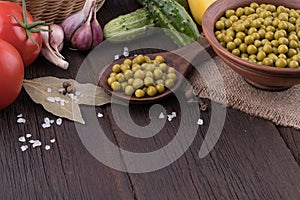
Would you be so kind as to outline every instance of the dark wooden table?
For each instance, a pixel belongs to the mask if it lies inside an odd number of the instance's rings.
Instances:
[[[269,121],[228,108],[222,133],[216,145],[209,155],[200,159],[198,153],[210,123],[211,112],[210,101],[204,100],[208,105],[208,111],[200,113],[204,123],[198,130],[196,136],[191,145],[181,157],[166,167],[149,173],[131,173],[123,172],[110,168],[94,158],[85,147],[77,132],[76,123],[64,119],[61,126],[54,125],[47,129],[43,129],[41,125],[45,116],[51,119],[57,118],[44,110],[42,106],[34,103],[23,89],[21,94],[13,104],[4,110],[0,111],[0,171],[1,175],[0,186],[0,199],[97,199],[133,199],[137,200],[144,199],[279,199],[300,199],[300,132],[292,128],[279,127]],[[98,118],[99,123],[110,141],[121,148],[134,152],[147,152],[156,150],[164,146],[174,137],[180,123],[180,117],[177,117],[165,125],[159,134],[146,139],[139,139],[128,136],[117,126],[112,114],[112,108],[110,104],[102,107],[82,107],[83,117],[90,112],[100,112],[104,114],[103,118]],[[43,58],[38,58],[33,65],[26,69],[25,78],[29,79],[44,76],[54,76],[62,78],[75,78],[79,68],[87,54],[71,51],[66,48],[62,52],[70,62],[70,68],[66,71],[54,67]],[[136,9],[140,6],[133,0],[108,0],[98,14],[98,18],[102,25],[112,18]],[[143,106],[137,105],[131,105],[130,112],[132,119],[141,126],[146,125],[150,122],[148,114],[150,105]],[[33,139],[39,139],[42,143],[42,147],[30,148],[23,153],[19,147],[23,144],[17,140],[26,134],[31,134]],[[180,112],[176,98],[172,96],[160,103],[169,111],[174,111],[180,116]],[[15,121],[20,113],[28,120],[25,124],[19,124]],[[112,154],[109,149],[103,153],[109,158]],[[45,150],[45,144],[50,144],[51,150]],[[49,142],[54,138],[55,143]]]

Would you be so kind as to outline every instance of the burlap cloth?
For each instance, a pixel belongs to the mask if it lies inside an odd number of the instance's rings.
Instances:
[[[214,57],[213,59],[200,64],[198,72],[195,68],[187,77],[194,88],[194,92],[201,98],[207,98],[230,107],[252,115],[264,118],[273,122],[277,125],[292,127],[300,129],[300,84],[286,90],[278,92],[270,92],[257,89],[245,82],[243,78],[226,65],[219,57]],[[203,80],[203,77],[207,77],[207,80]],[[216,66],[214,71],[212,66]],[[220,88],[224,88],[221,91]]]

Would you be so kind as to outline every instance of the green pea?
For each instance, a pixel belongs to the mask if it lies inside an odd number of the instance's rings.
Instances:
[[[247,45],[245,43],[242,43],[241,45],[240,43],[239,50],[244,53],[247,51]]]
[[[297,61],[293,60],[292,59],[289,63],[288,67],[291,68],[299,68],[299,63]]]
[[[113,72],[118,73],[121,71],[121,68],[119,64],[115,64],[114,66],[113,64],[112,70]]]
[[[274,60],[268,57],[267,57],[263,59],[263,65],[269,66],[273,66],[274,61],[272,61]]]
[[[166,79],[165,82],[165,87],[169,88],[169,89],[173,87],[174,85],[174,80],[172,79]]]
[[[133,86],[129,85],[128,84],[125,88],[124,93],[125,91],[125,94],[130,96],[131,95],[135,92],[135,88],[134,90]]]
[[[155,96],[157,94],[157,90],[156,87],[152,86],[149,86],[147,89],[146,94],[147,92],[147,95],[151,96]]]
[[[287,61],[283,58],[278,58],[275,63],[275,66],[279,68],[283,68],[287,66]]]
[[[254,41],[254,37],[250,35],[247,35],[244,40],[245,44],[250,45],[248,44],[252,44]]]
[[[168,73],[166,78],[169,79],[173,79],[175,82],[177,79],[177,75],[174,73]]]
[[[141,98],[145,96],[145,91],[141,89],[137,89],[135,92],[135,95],[137,98]]]
[[[251,46],[250,44],[247,48],[247,53],[250,54],[256,54],[257,52],[257,47],[251,44]]]
[[[153,78],[149,77],[145,77],[144,80],[144,85],[148,87],[149,86],[154,84],[154,82]]]
[[[283,45],[279,45],[278,48],[278,53],[283,54],[287,53],[288,52],[288,48],[287,45],[281,44]]]
[[[116,77],[109,77],[107,81],[109,83],[107,84],[111,86],[112,83],[118,80],[117,79]]]
[[[267,31],[265,35],[265,38],[270,41],[273,40],[274,34],[273,32],[269,31]]]
[[[263,61],[266,56],[266,53],[263,51],[259,51],[257,54],[257,60],[259,61]]]
[[[235,14],[235,10],[231,9],[229,9],[225,11],[225,16],[228,18],[233,15]]]
[[[288,49],[288,50],[287,54],[289,58],[290,58],[297,54],[297,50],[295,49]]]
[[[271,43],[272,47],[278,47],[279,45],[279,41],[277,40],[272,40]]]
[[[263,51],[266,53],[272,53],[272,46],[268,44],[265,44],[263,47]]]
[[[233,42],[234,42],[236,46],[240,46],[238,45],[242,44],[242,40],[239,38],[235,38]]]
[[[226,44],[226,48],[230,51],[231,51],[236,48],[236,44],[233,42],[229,42]]]
[[[116,81],[115,81],[111,83],[111,87],[114,91],[118,91],[121,90],[122,87],[120,82]]]
[[[297,41],[295,40],[290,40],[289,43],[289,47],[295,49],[299,47],[299,45]]]
[[[142,79],[138,78],[134,79],[134,80],[132,84],[132,86],[136,89],[143,87],[144,83]]]
[[[239,56],[240,56],[240,52],[241,53],[239,49],[233,49],[232,52],[234,55]]]
[[[224,22],[220,21],[217,21],[215,24],[215,28],[219,30],[221,30],[225,28],[225,26]]]
[[[116,79],[120,82],[124,82],[126,79],[124,75],[125,74],[119,73],[116,75]]]
[[[158,93],[163,93],[165,90],[165,88],[163,84],[157,84],[156,87],[156,91],[157,89]]]

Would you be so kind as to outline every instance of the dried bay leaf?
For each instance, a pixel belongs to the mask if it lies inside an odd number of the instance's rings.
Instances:
[[[28,80],[24,80],[23,85],[24,89],[35,103],[40,104],[44,107],[44,109],[53,114],[57,116],[69,119],[80,123],[85,124],[85,123],[82,117],[80,109],[78,104],[70,100],[70,98],[58,92],[58,88],[54,86],[51,82],[49,83],[41,81],[39,81],[43,79],[39,78],[38,79]],[[63,99],[66,103],[62,106],[60,102],[59,101],[55,102],[51,102],[46,99],[50,97]],[[48,92],[48,88],[50,88],[52,92]]]
[[[64,117],[77,122],[84,123],[80,110],[79,104],[94,106],[99,106],[104,105],[110,103],[115,103],[123,105],[127,105],[121,101],[116,100],[112,100],[110,96],[104,92],[102,88],[93,84],[89,83],[81,84],[76,81],[72,79],[61,79],[54,77],[49,76],[47,77],[42,77],[30,80],[24,80],[23,87],[24,85],[25,90],[33,100],[36,103],[42,104],[45,109],[55,115],[62,117]],[[70,97],[59,92],[59,89],[62,89],[63,83],[66,81],[70,82],[76,89],[76,100],[72,100]],[[58,97],[68,102],[62,107],[59,101],[54,103],[47,101],[47,97]],[[47,92],[48,88],[50,88],[52,92]]]

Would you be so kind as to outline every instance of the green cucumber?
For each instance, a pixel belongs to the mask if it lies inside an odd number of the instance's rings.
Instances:
[[[196,24],[191,17],[181,5],[174,0],[140,0],[150,13],[155,22],[158,26],[162,28],[169,29],[167,33],[174,41],[174,42],[180,46],[184,46],[200,38],[200,34]]]
[[[103,33],[105,38],[111,41],[117,42],[128,41],[142,36],[146,34],[149,27],[154,27],[154,22],[150,15],[150,14],[145,8],[141,8],[134,11],[133,12],[123,15],[122,15],[114,19],[113,19],[106,24],[103,29]]]

